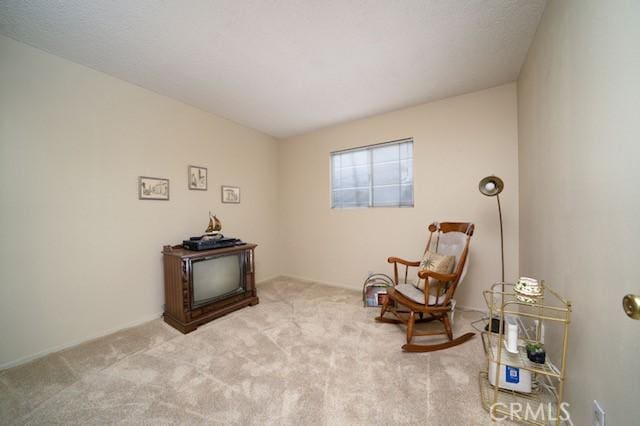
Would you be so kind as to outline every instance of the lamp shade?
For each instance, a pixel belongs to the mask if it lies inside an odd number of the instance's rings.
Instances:
[[[479,183],[479,189],[482,194],[486,196],[495,196],[502,192],[504,185],[503,181],[499,177],[491,175],[493,176],[488,176],[482,179]]]

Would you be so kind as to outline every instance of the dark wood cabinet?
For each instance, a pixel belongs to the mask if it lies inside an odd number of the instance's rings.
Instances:
[[[237,246],[219,249],[196,251],[187,250],[180,246],[164,246],[163,253],[165,298],[164,321],[185,334],[194,330],[200,325],[231,312],[249,305],[253,306],[259,303],[255,286],[255,273],[254,250],[257,244],[244,244]],[[224,273],[225,278],[238,276],[238,285],[231,291],[224,292],[213,297],[202,299],[203,290],[196,287],[202,284],[199,280],[204,281],[215,281],[215,277],[207,277],[206,274]],[[232,274],[227,271],[218,271],[214,262],[222,258],[230,259],[233,266]],[[194,269],[198,269],[199,262],[211,262],[213,266],[204,268],[194,274]]]

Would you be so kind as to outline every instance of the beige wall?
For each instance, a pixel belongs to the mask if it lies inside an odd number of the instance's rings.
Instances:
[[[164,244],[179,242],[185,237],[202,233],[211,209],[221,218],[225,233],[260,244],[256,256],[258,280],[277,274],[276,226],[277,142],[268,136],[0,36],[0,366],[158,316],[164,300],[160,250]],[[170,201],[138,201],[137,178],[141,175],[170,178]],[[209,190],[205,192],[187,190],[187,167],[190,163],[209,168]],[[239,185],[243,191],[241,205],[220,204],[220,184]]]
[[[458,303],[482,309],[481,290],[500,278],[499,233],[496,199],[482,196],[478,191],[478,181],[489,173],[501,176],[507,184],[502,198],[505,222],[507,278],[517,275],[518,231],[518,198],[516,84],[507,85],[352,122],[283,141],[280,146],[280,240],[282,252],[280,270],[285,274],[360,289],[368,271],[391,273],[391,267],[386,262],[387,257],[394,255],[410,259],[418,259],[424,250],[427,225],[433,221],[473,221],[478,227],[471,245],[470,270],[457,296]],[[414,154],[415,208],[330,209],[330,151],[398,139],[414,137]]]
[[[638,166],[640,151],[640,2],[607,2],[593,1],[552,1],[548,5],[518,82],[520,194],[520,264],[522,273],[546,279],[573,302],[574,315],[571,327],[567,389],[574,425],[591,424],[591,403],[599,399],[607,413],[607,425],[636,425],[640,416],[637,389],[640,366],[640,322],[628,319],[622,312],[621,300],[625,293],[640,293],[640,284],[637,278],[638,248],[640,241],[640,170]]]

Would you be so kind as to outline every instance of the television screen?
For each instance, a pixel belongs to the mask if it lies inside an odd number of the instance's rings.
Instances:
[[[235,293],[240,293],[244,291],[242,278],[243,270],[242,253],[209,258],[192,262],[193,307],[211,301],[224,296],[229,296]]]

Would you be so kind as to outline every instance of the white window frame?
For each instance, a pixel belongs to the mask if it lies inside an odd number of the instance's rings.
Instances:
[[[411,170],[411,200],[410,204],[386,205],[375,205],[373,197],[374,191],[373,158],[372,151],[377,148],[392,145],[399,145],[407,143],[411,143],[411,161],[413,163],[414,155],[413,151],[414,145],[413,137],[409,137],[390,141],[363,146],[341,150],[333,151],[330,154],[330,205],[331,209],[350,209],[373,208],[413,208],[415,204],[415,185],[413,164]],[[336,155],[356,151],[368,151],[368,164],[370,168],[368,187],[369,189],[369,200],[368,205],[352,206],[343,206],[334,204],[334,162],[333,160]],[[402,186],[401,179],[397,185]]]

